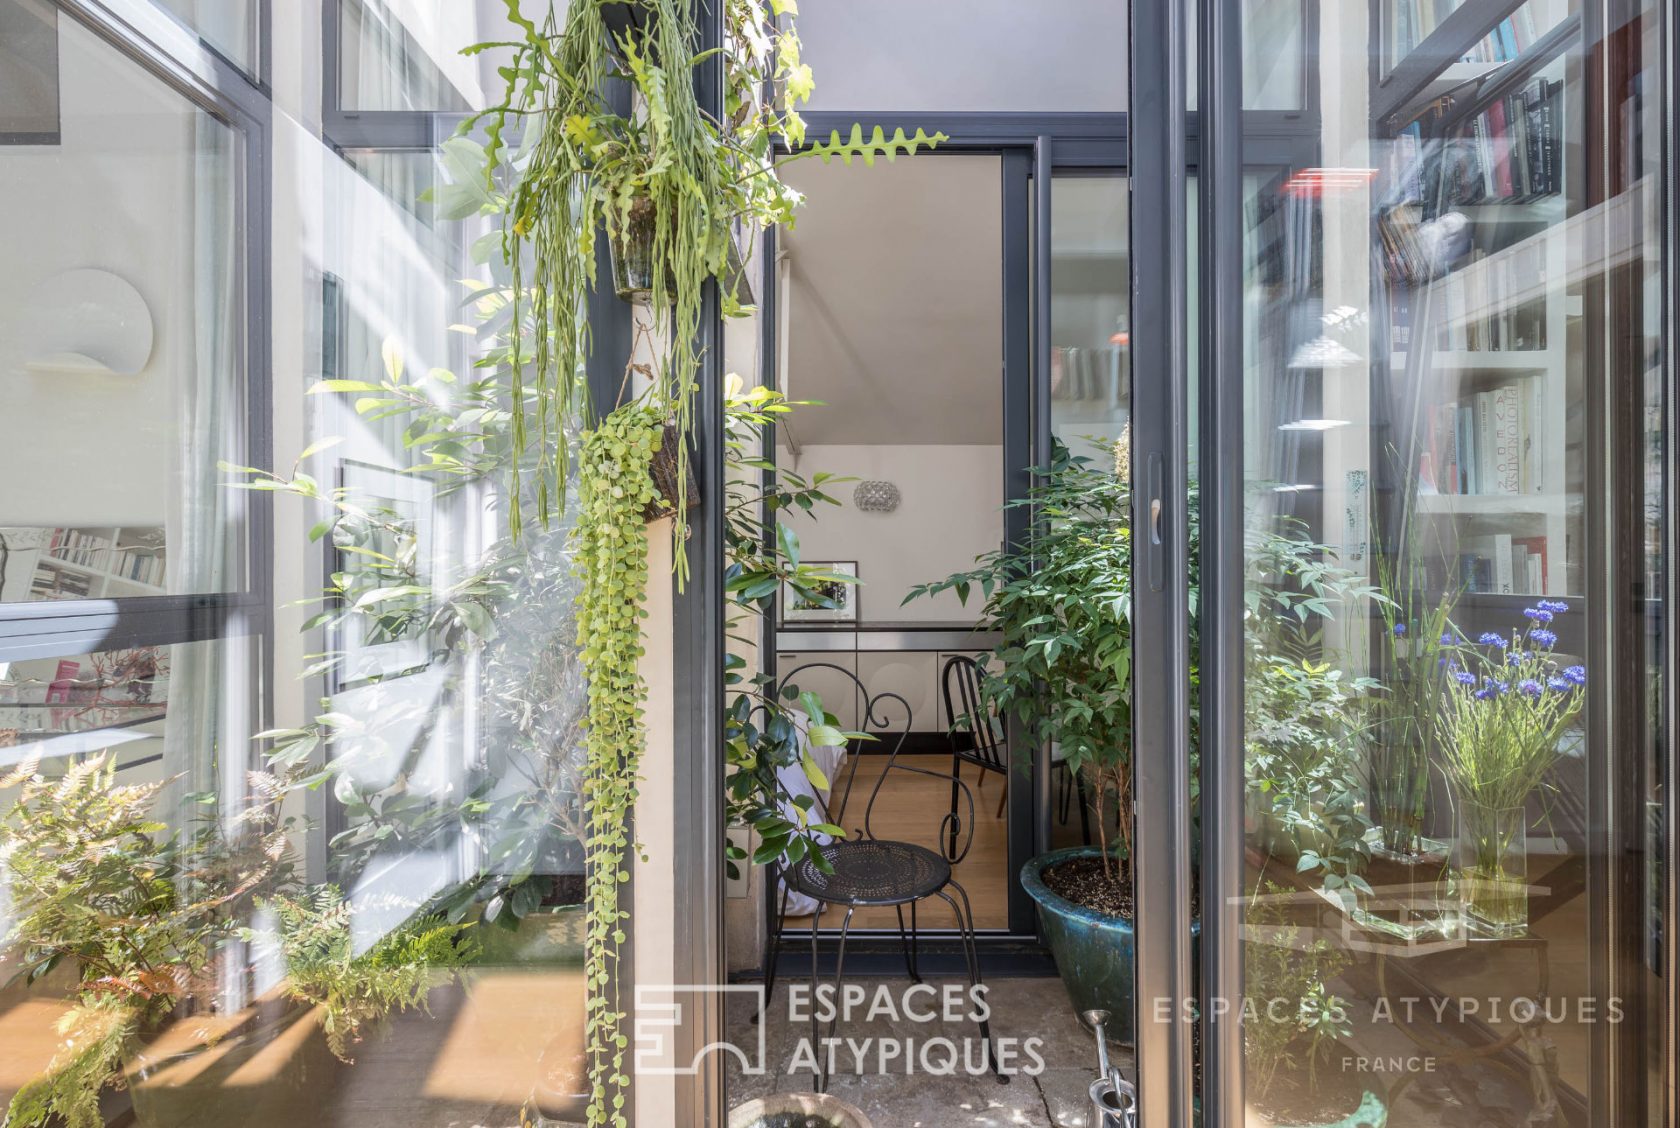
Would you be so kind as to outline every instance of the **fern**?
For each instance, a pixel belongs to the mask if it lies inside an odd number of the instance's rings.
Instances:
[[[128,1046],[140,1028],[141,1008],[111,992],[87,993],[84,1001],[71,1007],[56,1025],[63,1042],[44,1076],[31,1080],[13,1096],[4,1124],[21,1128],[51,1125],[67,1128],[103,1128],[105,1121],[100,1109],[100,1093],[107,1083],[121,1084],[121,1064]]]
[[[287,967],[286,993],[295,1000],[320,1008],[323,1031],[332,1054],[348,1064],[353,1060],[348,1050],[396,1010],[427,1009],[426,996],[442,975],[452,979],[479,954],[477,943],[462,937],[464,926],[430,916],[415,917],[383,936],[364,951],[356,953],[352,926],[354,910],[337,887],[328,885],[296,897],[280,897],[267,902],[278,920],[279,946]]]

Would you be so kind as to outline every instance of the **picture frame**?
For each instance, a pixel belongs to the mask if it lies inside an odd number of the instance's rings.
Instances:
[[[782,623],[841,623],[854,624],[860,622],[860,585],[856,582],[848,583],[836,580],[825,585],[833,590],[828,593],[835,603],[834,607],[824,607],[806,601],[784,580],[780,601]],[[806,561],[807,566],[838,576],[845,576],[855,581],[860,578],[857,561]]]
[[[334,693],[417,672],[430,665],[432,649],[431,629],[414,623],[429,624],[433,607],[399,609],[411,611],[396,628],[379,622],[376,616],[346,615],[330,633],[329,648],[341,656],[332,681]],[[338,477],[346,495],[368,510],[395,516],[392,523],[412,532],[415,583],[430,587],[435,573],[433,519],[436,489],[435,482],[385,466],[346,459],[340,463]],[[334,570],[351,575],[381,567],[367,551],[350,551],[346,546],[328,546]],[[357,547],[394,556],[398,547],[393,543],[377,543]],[[397,539],[387,532],[380,539]]]

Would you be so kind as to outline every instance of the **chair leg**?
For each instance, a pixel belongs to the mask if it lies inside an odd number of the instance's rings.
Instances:
[[[848,905],[842,923],[836,959],[836,973],[834,981],[834,1003],[836,1008],[829,1024],[827,1039],[817,1043],[815,1048],[818,1055],[819,1076],[820,1084],[816,1091],[825,1093],[829,1080],[827,1072],[828,1047],[834,1043],[841,1016],[841,1000],[843,992],[843,971],[845,950],[850,927],[856,908]],[[813,998],[813,1026],[815,1027],[816,1004]]]
[[[947,857],[954,857],[957,851],[958,836],[960,823],[958,811],[961,765],[961,757],[953,752],[951,793],[950,794],[950,824],[949,841]]]
[[[764,1006],[768,1009],[774,991],[783,929],[789,893],[787,886],[781,880],[779,867],[772,865],[765,870],[769,880],[778,883],[780,890],[779,906],[774,919],[770,924],[768,949],[765,965],[764,992]],[[761,1015],[755,1015],[752,1021],[755,1026],[760,1021]]]
[[[1091,846],[1090,808],[1083,776],[1074,772],[1081,817],[1081,825],[1083,846]]]
[[[962,900],[961,905],[942,889],[935,893],[952,907],[957,920],[967,966],[971,988],[980,987],[982,983],[971,908],[966,892],[960,884],[952,880],[948,887],[956,889]],[[983,1046],[985,1063],[1000,1083],[1008,1083],[1010,1078],[1001,1072],[1001,1065],[993,1048],[988,1019],[981,1019],[978,1024]]]
[[[906,931],[904,917],[903,906],[899,905],[894,907],[897,915],[900,940],[908,974],[912,981],[919,984],[921,980],[917,972],[915,956],[912,951],[910,938]],[[912,901],[912,922],[914,922],[914,905]]]
[[[819,901],[813,912],[811,926],[811,982],[813,997],[820,981],[819,975],[818,942],[820,922],[823,906]],[[821,1045],[818,1035],[819,1029],[814,996],[811,1008],[810,1026],[811,1030],[810,1036],[814,1052],[818,1053],[817,1072],[813,1079],[813,1092],[822,1093],[824,1086],[824,1074],[821,1055]]]

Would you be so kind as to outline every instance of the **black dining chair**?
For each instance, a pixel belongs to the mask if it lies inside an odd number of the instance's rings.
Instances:
[[[953,758],[952,773],[951,818],[957,817],[956,780],[960,779],[964,762],[979,768],[982,782],[986,772],[997,772],[1004,780],[996,817],[1002,817],[1008,794],[1009,758],[1002,717],[998,716],[983,693],[984,674],[978,662],[962,654],[948,659],[942,672],[942,686]],[[1077,792],[1084,845],[1091,845],[1090,816],[1084,779],[1052,748],[1052,770],[1057,773],[1058,820],[1065,824],[1069,815],[1069,805]]]
[[[829,662],[806,663],[780,679],[782,687],[796,685],[798,675],[817,668],[838,673],[856,685],[860,707],[859,728],[891,743],[886,763],[870,792],[861,827],[850,830],[846,837],[815,848],[830,867],[826,873],[809,857],[782,869],[780,906],[772,925],[766,969],[766,1000],[773,993],[789,892],[799,893],[817,902],[811,925],[812,988],[819,986],[818,954],[821,919],[826,908],[844,909],[835,960],[834,985],[837,997],[842,985],[846,947],[853,918],[860,907],[889,906],[896,910],[901,945],[910,979],[920,984],[917,954],[917,905],[937,897],[953,908],[971,988],[982,985],[972,910],[967,893],[955,879],[954,868],[966,856],[973,839],[974,801],[967,784],[941,772],[901,762],[901,752],[912,723],[912,711],[904,697],[888,691],[871,695],[853,672]],[[966,798],[966,821],[954,810],[933,827],[933,842],[953,845],[947,854],[920,844],[877,836],[872,823],[876,806],[889,778],[912,780],[918,776],[947,781]],[[837,804],[816,803],[824,820],[841,827],[862,758],[854,749],[844,789]],[[1003,1081],[986,1018],[978,1021],[987,1066]],[[816,1008],[812,1007],[812,1044],[819,1047]],[[840,1018],[838,1010],[829,1021],[828,1037],[834,1037]],[[826,1089],[826,1069],[820,1065],[815,1088]],[[902,726],[894,731],[891,713],[903,710]],[[905,906],[911,913],[906,930]]]

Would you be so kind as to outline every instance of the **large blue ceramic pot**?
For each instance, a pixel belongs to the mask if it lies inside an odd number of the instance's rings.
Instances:
[[[1135,930],[1130,922],[1075,904],[1049,889],[1042,880],[1042,872],[1072,858],[1098,856],[1099,848],[1082,846],[1052,851],[1032,859],[1022,868],[1022,886],[1038,905],[1042,933],[1050,949],[1076,1012],[1092,1009],[1108,1010],[1112,1016],[1105,1029],[1111,1042],[1134,1043]],[[1193,964],[1199,944],[1199,921],[1192,924]]]

